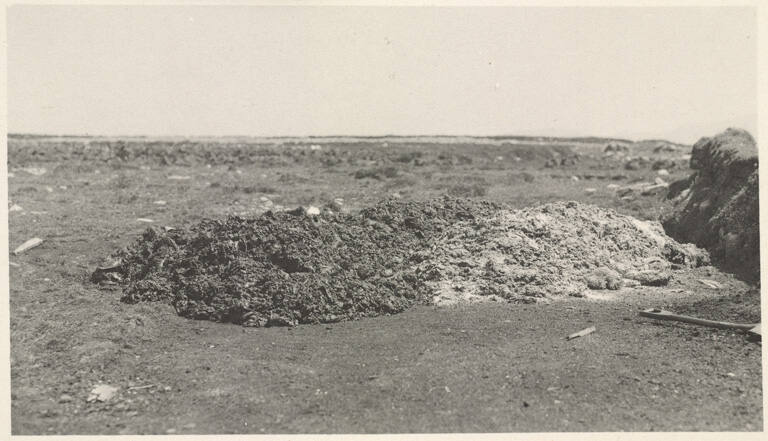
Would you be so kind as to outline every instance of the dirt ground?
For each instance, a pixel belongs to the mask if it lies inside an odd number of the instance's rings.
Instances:
[[[9,212],[10,249],[35,236],[44,239],[43,245],[10,258],[12,433],[16,435],[55,434],[353,433],[599,431],[762,431],[761,347],[742,334],[638,317],[638,310],[657,307],[707,318],[743,322],[759,321],[759,289],[712,267],[676,271],[669,287],[637,287],[533,304],[492,303],[441,307],[418,306],[398,314],[338,323],[270,328],[253,328],[178,317],[172,307],[153,303],[120,303],[121,289],[103,290],[88,281],[90,275],[110,254],[134,241],[148,226],[188,226],[200,220],[234,214],[252,217],[271,208],[330,204],[340,197],[346,210],[362,208],[389,196],[418,201],[445,194],[506,203],[518,207],[559,200],[585,201],[644,219],[654,219],[670,208],[661,195],[627,188],[661,177],[652,166],[654,160],[678,161],[684,151],[655,155],[652,143],[635,147],[652,159],[637,169],[625,169],[625,162],[602,154],[603,142],[565,144],[580,156],[572,161],[566,150],[537,145],[543,153],[516,145],[435,144],[397,145],[391,140],[369,145],[316,144],[316,140],[239,162],[235,156],[181,154],[169,148],[164,156],[140,156],[128,148],[115,158],[79,157],[45,153],[48,146],[36,140],[9,144],[9,200],[20,208]],[[120,388],[108,402],[87,401],[92,388],[101,383]],[[663,179],[669,183],[690,173],[687,167],[675,165]],[[566,342],[565,336],[592,325],[594,334]],[[720,287],[710,287],[700,280],[716,281]]]

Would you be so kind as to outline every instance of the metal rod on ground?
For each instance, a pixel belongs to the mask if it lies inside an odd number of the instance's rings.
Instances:
[[[746,331],[752,334],[761,335],[760,327],[760,323],[746,324],[741,324],[719,321],[708,320],[682,315],[674,314],[668,311],[655,308],[651,308],[642,311],[638,314],[641,316],[661,320],[685,322],[710,327],[725,329],[734,329]]]

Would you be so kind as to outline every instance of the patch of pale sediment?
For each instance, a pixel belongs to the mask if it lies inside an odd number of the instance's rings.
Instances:
[[[485,295],[482,293],[482,289],[477,283],[470,280],[465,280],[460,283],[454,283],[454,280],[444,279],[430,284],[433,290],[433,294],[432,303],[437,306],[448,306],[460,304],[486,302],[490,301],[497,302],[506,302],[504,298],[493,294]]]

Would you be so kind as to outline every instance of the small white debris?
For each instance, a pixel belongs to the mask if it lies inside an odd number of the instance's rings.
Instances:
[[[659,169],[657,172],[658,175],[661,176],[669,176],[669,171],[665,169]]]
[[[11,172],[8,172],[7,176],[9,177],[7,178],[14,178],[15,176],[15,174]]]
[[[105,402],[113,398],[119,389],[119,388],[109,385],[101,384],[94,387],[91,392],[87,400],[89,402],[96,401]]]
[[[735,377],[737,375],[733,374],[735,373],[729,372],[728,371],[727,376],[731,377]]]
[[[584,192],[589,194],[594,193],[597,191],[595,188],[586,188],[585,187]]]
[[[162,200],[159,200],[152,202],[157,205],[166,205],[167,203],[166,201]]]
[[[654,181],[656,185],[668,185],[662,178],[658,177],[654,179]]]
[[[59,188],[59,189],[63,190],[67,190],[68,188],[68,187],[64,185],[60,185]]]
[[[137,218],[136,221],[138,222],[149,223],[153,223],[154,221],[154,220],[147,218]]]
[[[504,160],[504,156],[498,156],[494,159],[497,161],[502,161]]]
[[[21,253],[31,249],[38,246],[43,243],[43,239],[35,238],[30,239],[18,247],[14,251],[14,255],[17,255]]]
[[[140,165],[140,170],[147,171],[151,170],[151,168],[149,166],[143,165],[141,167]]]
[[[47,192],[52,193],[54,191],[53,187],[50,186],[46,186],[45,188]]]
[[[609,184],[605,187],[610,190],[615,190],[619,188],[619,185],[615,184]]]
[[[166,178],[169,180],[187,180],[191,179],[191,176],[183,175],[171,175]]]
[[[307,214],[310,215],[319,215],[320,213],[320,209],[317,207],[313,206],[309,206],[307,209]]]
[[[627,288],[631,288],[640,286],[642,284],[638,281],[633,279],[624,278],[622,279],[623,283],[623,286]]]
[[[699,282],[713,289],[721,289],[723,286],[719,283],[715,281],[711,280],[703,279],[698,279]]]
[[[9,261],[9,265],[12,266],[16,267],[20,267],[20,265],[18,263],[12,262]]]
[[[321,150],[323,148],[320,145],[314,144],[310,146],[310,150],[315,151]]]
[[[33,175],[36,176],[40,176],[46,173],[48,171],[44,168],[29,167],[25,168],[20,169],[20,170]]]
[[[16,204],[14,204],[9,208],[9,212],[23,211],[23,208],[20,206]]]
[[[574,175],[573,177],[572,175],[570,179],[573,181],[578,181],[580,180],[579,177]]]
[[[592,326],[570,335],[565,339],[570,340],[577,338],[582,337],[583,337],[592,333],[597,329],[593,326]]]

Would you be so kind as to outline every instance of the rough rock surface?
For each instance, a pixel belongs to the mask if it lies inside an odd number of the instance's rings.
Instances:
[[[702,138],[693,147],[689,166],[696,171],[689,178],[672,184],[668,195],[675,203],[675,210],[662,221],[668,234],[680,241],[693,243],[708,250],[713,260],[724,268],[750,280],[759,280],[760,259],[759,240],[758,158],[755,140],[747,131],[736,129],[729,129],[712,138]]]
[[[487,202],[446,197],[424,202],[385,201],[356,213],[325,212],[312,216],[302,209],[285,212],[268,212],[257,218],[230,217],[223,220],[206,220],[188,229],[164,231],[149,228],[140,239],[115,256],[119,262],[106,272],[102,269],[93,273],[93,281],[114,281],[124,285],[124,302],[160,301],[172,304],[181,316],[257,326],[277,326],[336,321],[400,312],[416,303],[450,303],[475,299],[527,302],[558,295],[579,295],[589,287],[596,289],[619,289],[624,277],[654,282],[669,280],[671,268],[707,264],[707,253],[667,238],[659,224],[648,223],[585,203],[559,202],[518,210]]]

